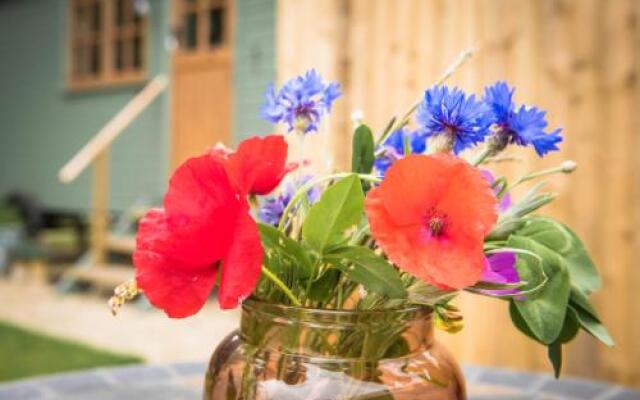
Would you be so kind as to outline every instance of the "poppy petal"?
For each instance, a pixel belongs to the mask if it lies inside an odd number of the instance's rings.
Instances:
[[[446,186],[447,175],[445,165],[434,157],[425,157],[417,155],[411,155],[404,158],[400,168],[391,168],[386,172],[385,177],[380,186],[382,190],[381,194],[386,207],[397,224],[404,225],[412,223],[423,216],[426,210],[425,204],[435,203],[442,194],[440,189]],[[402,193],[397,193],[400,188]]]
[[[460,289],[473,284],[479,280],[485,265],[483,246],[484,237],[496,221],[496,200],[487,181],[478,170],[464,161],[450,155],[413,155],[397,161],[387,172],[380,186],[369,191],[365,204],[372,234],[376,242],[394,264],[422,280],[446,289]]]
[[[136,266],[136,281],[138,286],[153,305],[163,310],[170,318],[182,318],[190,316],[198,312],[205,304],[215,283],[217,274],[217,265],[212,265],[195,270],[181,268],[178,262],[158,253],[142,250],[136,250],[133,255],[133,261]]]
[[[286,164],[288,145],[281,135],[270,135],[265,137],[252,137],[241,142],[236,152],[230,156],[226,165],[230,177],[240,192],[246,194],[264,195],[269,193],[277,187],[288,171]]]
[[[228,252],[222,260],[220,285],[218,293],[218,300],[222,309],[235,308],[244,299],[252,293],[260,277],[263,255],[263,251],[257,226],[255,222],[248,213],[239,215],[234,236],[234,240]]]
[[[167,240],[167,246],[163,253],[171,254],[189,264],[206,265],[222,258],[230,245],[236,218],[241,209],[241,203],[230,182],[222,162],[209,155],[205,155],[187,160],[177,169],[170,180],[169,187],[164,199],[164,204],[167,216],[166,224],[172,240]],[[148,235],[153,234],[149,228]]]
[[[170,317],[181,318],[194,314],[204,305],[216,280],[217,271],[216,260],[202,261],[194,247],[194,243],[204,244],[198,237],[183,237],[180,233],[172,232],[168,221],[168,217],[163,209],[154,208],[148,211],[140,222],[137,237],[137,247],[133,255],[133,262],[136,268],[136,282],[153,305],[164,310]]]

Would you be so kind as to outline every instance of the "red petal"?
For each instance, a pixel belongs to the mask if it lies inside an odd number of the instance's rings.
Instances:
[[[231,179],[242,194],[266,195],[275,189],[288,171],[285,165],[287,156],[287,144],[283,137],[278,135],[271,135],[264,137],[253,137],[241,142],[236,153],[230,156],[227,164],[227,170]]]
[[[183,236],[180,231],[174,232],[169,227],[167,215],[163,209],[150,209],[141,221],[137,235],[137,248],[133,255],[133,262],[136,268],[136,279],[139,286],[153,305],[164,310],[171,317],[180,318],[194,314],[204,305],[215,282],[217,271],[216,258],[206,258],[207,251],[201,251],[198,247],[206,247],[205,242],[206,236]]]
[[[136,267],[136,278],[137,284],[143,291],[145,295],[154,306],[164,310],[169,317],[176,318],[183,318],[197,313],[206,302],[216,281],[217,267],[212,265],[196,270],[182,268],[178,262],[158,253],[142,250],[136,250],[133,255],[133,261]]]
[[[483,240],[496,220],[496,200],[486,180],[477,169],[461,160],[449,155],[434,155],[430,156],[410,156],[395,163],[388,171],[381,185],[368,193],[365,205],[373,236],[392,262],[402,269],[423,280],[441,287],[460,289],[477,282],[484,268]],[[425,215],[431,208],[446,215],[447,227],[442,237],[432,238],[425,223]]]
[[[230,245],[237,216],[242,208],[242,203],[231,185],[222,162],[209,155],[204,155],[187,161],[177,169],[170,181],[169,188],[164,200],[167,217],[166,223],[172,237],[166,243],[162,242],[163,249],[159,249],[161,253],[169,254],[182,260],[187,264],[208,265],[222,258]],[[147,232],[152,233],[150,228]]]
[[[259,233],[255,222],[250,215],[242,213],[238,218],[236,229],[233,235],[234,239],[228,253],[222,261],[220,287],[218,293],[218,300],[222,309],[235,308],[244,299],[252,293],[260,277],[263,254]]]
[[[401,160],[401,164],[396,163],[387,172],[383,181],[380,186],[384,204],[391,216],[399,226],[414,223],[424,216],[427,209],[424,205],[435,204],[442,194],[441,188],[445,187],[448,176],[446,172],[447,163],[432,157],[427,157],[415,155],[410,155]]]

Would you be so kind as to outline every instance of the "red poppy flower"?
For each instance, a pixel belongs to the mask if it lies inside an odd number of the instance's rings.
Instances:
[[[187,161],[177,169],[170,181],[169,188],[164,200],[164,209],[151,209],[141,221],[137,236],[137,247],[133,255],[137,283],[152,304],[162,309],[171,317],[180,318],[192,315],[201,309],[207,300],[220,272],[220,285],[218,297],[221,308],[233,308],[252,292],[259,278],[262,260],[262,249],[256,224],[251,217],[246,199],[239,194],[231,183],[221,160],[209,154]]]
[[[460,289],[473,284],[479,280],[485,266],[483,247],[484,238],[496,221],[496,200],[487,181],[479,170],[450,154],[427,155],[413,155],[398,161],[388,170],[382,183],[367,194],[366,209],[373,236],[392,262],[402,269],[423,280],[444,288]]]
[[[285,176],[291,169],[286,165],[287,151],[288,145],[281,135],[271,135],[264,137],[253,137],[243,141],[239,146],[236,152],[227,156],[226,167],[232,181],[241,193],[257,195],[264,195],[269,193],[277,187]]]

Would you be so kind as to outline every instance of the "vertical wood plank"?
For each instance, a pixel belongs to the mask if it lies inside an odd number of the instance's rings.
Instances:
[[[640,351],[634,340],[640,333],[640,302],[636,300],[640,274],[635,257],[640,251],[640,159],[635,154],[640,146],[640,68],[640,3],[636,0],[407,0],[329,0],[325,1],[279,0],[278,23],[278,68],[281,81],[314,66],[328,78],[342,80],[347,95],[335,104],[340,123],[330,122],[333,156],[347,163],[348,117],[353,109],[361,109],[370,125],[379,131],[393,114],[403,112],[429,88],[445,66],[470,44],[476,44],[479,53],[448,82],[480,95],[483,87],[500,79],[517,87],[516,102],[547,109],[551,127],[563,126],[565,139],[561,152],[541,159],[527,149],[513,150],[522,161],[498,166],[499,171],[514,179],[532,169],[556,165],[569,157],[580,164],[575,174],[552,178],[548,188],[562,193],[556,204],[543,211],[571,226],[581,236],[603,274],[605,286],[595,301],[619,346],[608,350],[583,332],[566,353],[565,372],[640,386],[640,371],[636,366]],[[461,361],[524,369],[549,370],[545,350],[516,332],[512,327],[503,302],[463,295],[458,302],[464,312],[467,328],[455,336],[439,335]]]

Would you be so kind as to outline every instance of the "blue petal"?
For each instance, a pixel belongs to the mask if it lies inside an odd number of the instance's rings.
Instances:
[[[284,123],[288,125],[288,130],[291,131],[295,128],[298,118],[303,117],[309,122],[304,133],[316,131],[321,118],[330,111],[332,104],[341,94],[340,85],[334,82],[324,83],[319,73],[312,69],[302,75],[287,81],[277,94],[273,86],[269,87],[265,96],[265,102],[261,111],[262,117],[272,123]]]
[[[485,87],[485,93],[484,100],[491,108],[494,114],[498,124],[507,123],[510,113],[515,107],[513,100],[513,95],[516,88],[510,88],[507,83],[503,81],[498,81],[493,86]]]
[[[453,149],[456,154],[485,140],[490,131],[490,127],[495,120],[492,110],[482,102],[477,100],[474,95],[468,96],[458,88],[450,89],[446,86],[435,86],[425,92],[423,103],[418,106],[417,115],[417,122],[421,126],[420,131],[427,137],[443,134],[446,129],[453,137]]]

